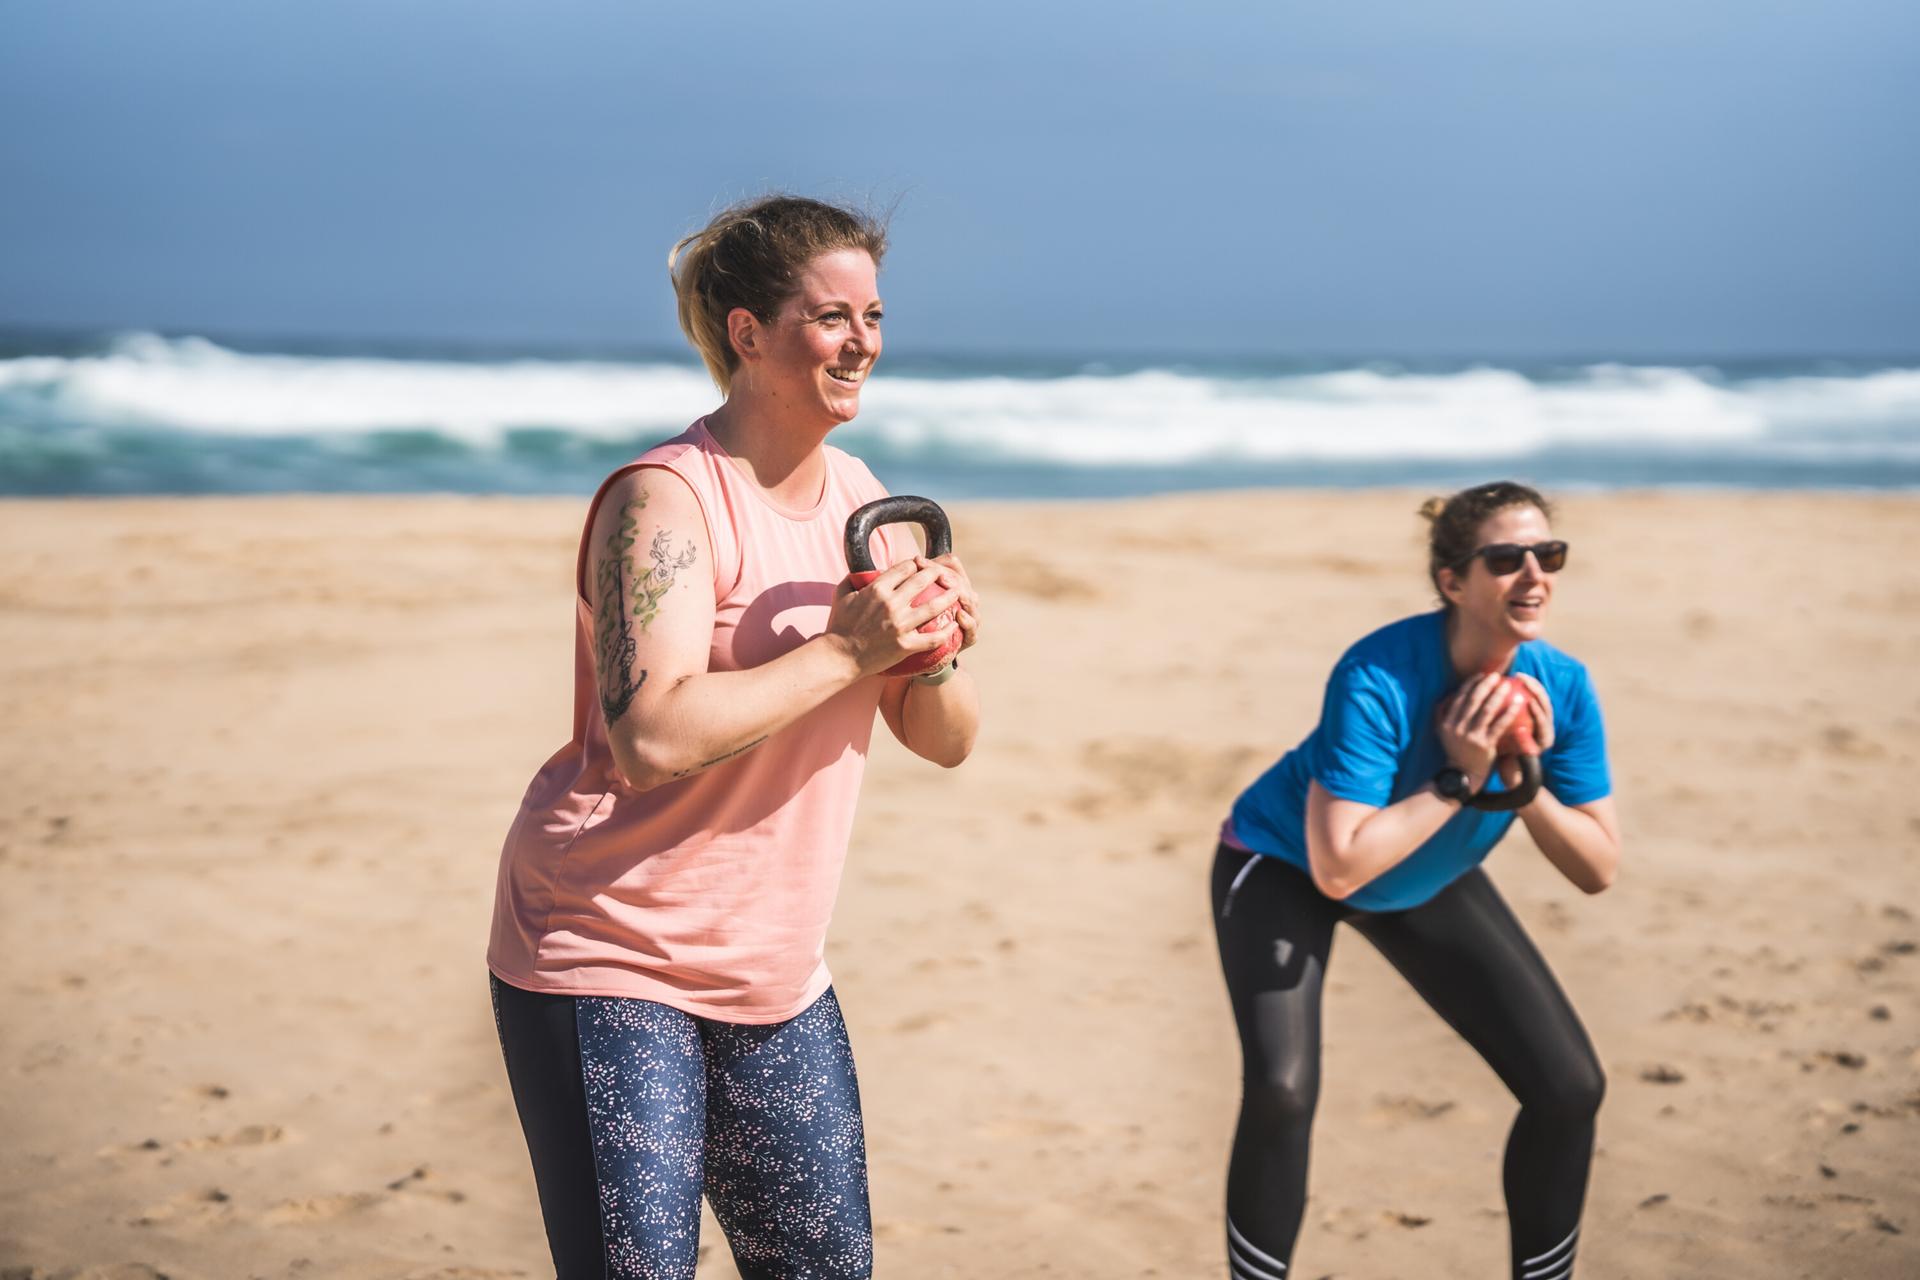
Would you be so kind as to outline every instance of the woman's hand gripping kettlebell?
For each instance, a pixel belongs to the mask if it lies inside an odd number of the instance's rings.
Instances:
[[[850,574],[837,590],[827,632],[841,636],[851,649],[862,675],[912,676],[934,670],[946,664],[968,639],[966,627],[955,617],[971,588],[951,551],[951,527],[940,507],[928,499],[902,495],[872,501],[850,514],[844,539]],[[879,571],[875,568],[870,549],[871,535],[881,524],[915,522],[925,528],[929,556],[915,556]]]
[[[1551,709],[1543,687],[1527,676],[1508,677],[1493,671],[1464,684],[1440,709],[1438,731],[1448,760],[1467,774],[1474,793],[1465,800],[1467,806],[1485,811],[1502,812],[1523,808],[1537,796],[1543,778],[1539,755],[1546,747],[1536,740],[1536,725],[1545,724],[1547,743],[1551,743]],[[1507,789],[1492,793],[1485,789],[1485,781],[1497,766]]]

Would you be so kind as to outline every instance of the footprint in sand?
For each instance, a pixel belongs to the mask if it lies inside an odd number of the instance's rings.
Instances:
[[[1042,1118],[1018,1117],[1000,1121],[980,1127],[978,1132],[990,1137],[1004,1139],[1011,1138],[1025,1140],[1055,1139],[1083,1136],[1088,1132],[1084,1127],[1074,1122]]]
[[[180,1148],[188,1150],[200,1150],[263,1145],[283,1141],[286,1133],[280,1126],[268,1124],[251,1124],[224,1133],[184,1140],[177,1144]]]
[[[983,564],[977,560],[971,568],[981,581],[1001,590],[1038,599],[1050,603],[1079,603],[1099,599],[1102,592],[1088,581],[1063,575],[1040,560],[993,556]]]
[[[200,1191],[183,1193],[144,1210],[130,1220],[133,1226],[144,1227],[173,1222],[205,1225],[230,1217],[232,1212],[231,1195],[218,1188],[208,1188]]]
[[[148,1137],[138,1142],[104,1148],[98,1153],[103,1156],[152,1154],[172,1149],[185,1150],[207,1150],[264,1145],[280,1142],[285,1138],[285,1131],[276,1125],[258,1124],[245,1126],[228,1132],[180,1140],[170,1145],[154,1137]],[[161,1163],[172,1163],[170,1157]]]
[[[1355,1207],[1339,1206],[1328,1210],[1321,1217],[1321,1228],[1331,1234],[1337,1234],[1354,1241],[1364,1240],[1371,1232],[1372,1217]]]
[[[1836,1066],[1850,1070],[1859,1070],[1867,1065],[1866,1055],[1851,1050],[1840,1049],[1820,1051],[1814,1055],[1816,1060],[1828,1062]]]
[[[1455,1109],[1457,1103],[1446,1099],[1424,1099],[1408,1095],[1378,1095],[1371,1113],[1374,1119],[1392,1124],[1408,1121],[1421,1121],[1437,1119]]]
[[[437,1175],[425,1164],[418,1166],[408,1173],[386,1184],[389,1191],[404,1192],[416,1195],[421,1195],[455,1204],[465,1202],[467,1194],[460,1190],[426,1185],[437,1180]]]
[[[928,1013],[918,1013],[909,1016],[894,1024],[891,1030],[901,1033],[918,1033],[946,1023],[950,1020],[942,1015]]]
[[[334,1219],[368,1210],[381,1202],[386,1197],[372,1192],[352,1192],[283,1201],[261,1215],[261,1220],[271,1225],[297,1225]]]
[[[38,1270],[30,1266],[0,1268],[0,1280],[170,1280],[168,1274],[144,1263],[131,1262],[118,1264],[80,1268],[65,1268],[55,1271]]]
[[[933,1236],[962,1234],[965,1230],[958,1225],[896,1220],[882,1224],[876,1224],[874,1235],[876,1240],[892,1242],[927,1238]]]

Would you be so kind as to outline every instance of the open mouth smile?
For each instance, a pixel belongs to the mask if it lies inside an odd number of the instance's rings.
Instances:
[[[837,368],[829,367],[826,371],[829,376],[837,382],[847,386],[858,386],[863,382],[867,372],[867,367],[851,368]]]

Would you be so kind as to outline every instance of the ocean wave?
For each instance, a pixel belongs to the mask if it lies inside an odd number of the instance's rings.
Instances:
[[[1664,457],[1870,469],[1880,461],[1904,477],[1920,453],[1920,368],[1733,376],[1720,369],[1598,363],[1544,375],[1488,365],[1420,372],[1377,366],[1266,373],[1157,368],[1034,376],[984,372],[942,376],[882,372],[867,389],[862,416],[835,440],[898,466],[1142,470],[1347,467],[1380,479],[1422,464],[1515,464],[1558,456],[1633,458],[1654,469]],[[546,359],[446,360],[240,352],[201,338],[129,333],[87,353],[0,358],[0,490],[44,491],[55,475],[111,466],[118,490],[138,486],[141,461],[198,450],[242,459],[262,475],[275,457],[312,459],[298,484],[310,484],[329,458],[354,470],[349,487],[380,487],[380,468],[412,468],[410,488],[436,467],[458,487],[524,487],[556,459],[587,469],[680,430],[717,399],[699,367],[673,363]]]

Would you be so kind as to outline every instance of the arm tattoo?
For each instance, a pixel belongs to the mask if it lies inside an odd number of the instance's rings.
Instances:
[[[738,748],[688,769],[678,771],[671,775],[674,779],[686,777],[745,753],[766,740],[766,734]]]
[[[642,631],[646,631],[657,613],[660,601],[673,586],[677,572],[692,565],[697,557],[697,548],[691,543],[677,556],[671,553],[669,530],[661,529],[655,536],[648,551],[653,564],[638,584],[633,613]]]
[[[645,670],[634,672],[632,666],[636,651],[624,595],[637,512],[646,504],[644,490],[622,515],[618,527],[609,537],[597,571],[597,602],[595,632],[595,654],[602,710],[606,724],[611,727],[627,710],[646,677]]]
[[[647,678],[647,671],[633,669],[638,644],[632,631],[636,620],[643,633],[657,614],[661,601],[674,584],[675,573],[694,564],[698,549],[690,543],[679,555],[672,554],[669,531],[661,530],[655,537],[648,552],[653,564],[636,579],[633,558],[638,513],[647,505],[649,493],[641,486],[609,536],[597,570],[595,653],[602,711],[609,728],[624,715]],[[626,592],[629,581],[635,586],[631,606]]]

